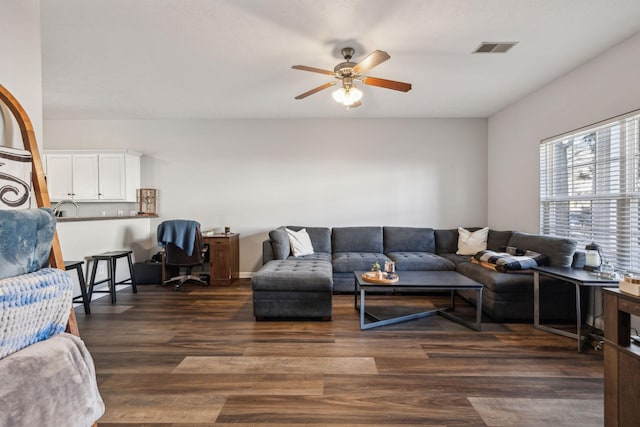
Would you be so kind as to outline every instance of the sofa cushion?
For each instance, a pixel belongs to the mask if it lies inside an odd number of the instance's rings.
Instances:
[[[436,248],[435,249],[435,254],[448,254],[450,253],[455,254],[458,248],[458,228],[454,229],[448,229],[434,230]],[[476,231],[480,229],[480,227],[466,227],[464,228],[470,231]]]
[[[420,271],[451,270],[455,270],[455,264],[448,260],[435,254],[426,252],[391,252],[386,254],[391,260],[395,262],[397,271]]]
[[[275,260],[281,260],[285,259],[290,256],[291,252],[290,243],[288,235],[286,231],[285,227],[280,227],[276,229],[269,232],[269,236]]]
[[[377,262],[381,265],[390,260],[388,257],[381,253],[361,252],[344,252],[340,253],[333,253],[333,271],[337,273],[344,273],[356,271],[369,271],[374,263]]]
[[[458,229],[442,229],[440,230],[434,230],[435,242],[435,253],[440,254],[453,254],[457,251],[458,239]],[[487,249],[494,250],[498,250],[503,247],[506,247],[513,232],[511,231],[502,231],[489,229],[489,232],[487,242]],[[480,229],[480,227],[464,227],[470,231],[476,231]]]
[[[356,252],[383,253],[383,238],[382,227],[344,227],[340,228],[333,228],[332,235],[332,245],[334,253],[347,252]]]
[[[316,252],[332,253],[331,244],[331,230],[326,227],[314,227],[292,226],[287,226],[288,229],[295,231],[299,231],[305,228],[309,236],[315,253]]]
[[[304,261],[292,260],[275,260],[270,261],[259,269],[252,277],[252,287],[254,291],[286,291],[309,292],[326,291],[331,292],[332,288],[332,271],[330,263],[323,261],[312,261],[308,260]]]
[[[296,257],[291,254],[287,259],[291,260],[306,261],[322,261],[326,262],[331,263],[332,259],[332,255],[328,253],[322,252],[314,252],[313,254],[305,255]]]
[[[533,251],[544,255],[548,258],[550,266],[571,267],[577,243],[572,239],[550,236],[529,234],[518,232],[514,232],[509,240],[508,246],[516,247],[520,249]]]
[[[434,230],[430,228],[394,227],[383,227],[384,253],[399,252],[426,252],[435,253],[435,239]]]
[[[453,254],[457,251],[458,237],[458,229],[445,229],[439,230],[435,229],[434,232],[436,247],[435,254]]]
[[[471,256],[468,256],[458,255],[454,253],[444,253],[439,255],[440,256],[448,260],[454,264],[455,265],[457,265],[461,263],[467,263],[471,262]]]
[[[11,277],[33,272],[47,266],[55,229],[55,219],[50,209],[45,208],[37,209],[15,210],[0,210],[0,278]]]
[[[504,231],[494,230],[490,229],[489,232],[487,242],[487,249],[489,250],[498,251],[502,248],[508,246],[509,239],[510,239],[513,233],[512,231]]]

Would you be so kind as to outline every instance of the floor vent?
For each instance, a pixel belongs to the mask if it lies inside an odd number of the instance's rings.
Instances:
[[[517,44],[517,42],[482,42],[479,46],[473,53],[505,53],[510,50],[513,46]]]

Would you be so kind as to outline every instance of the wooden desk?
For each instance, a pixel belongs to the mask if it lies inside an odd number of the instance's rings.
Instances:
[[[239,233],[217,234],[203,233],[204,242],[209,246],[210,266],[210,280],[211,284],[222,285],[229,285],[239,277]]]
[[[640,418],[640,373],[640,346],[630,341],[631,315],[640,316],[640,298],[612,288],[605,288],[603,293],[604,299],[604,338],[604,382],[605,406],[604,410],[605,426],[612,427],[637,426]]]

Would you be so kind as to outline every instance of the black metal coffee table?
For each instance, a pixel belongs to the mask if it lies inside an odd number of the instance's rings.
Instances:
[[[371,283],[362,279],[363,271],[355,271],[354,300],[354,306],[360,313],[360,328],[363,330],[408,321],[437,314],[475,330],[481,331],[482,301],[483,285],[453,271],[398,271],[399,281],[395,283],[385,284]],[[375,291],[392,292],[392,295],[400,295],[404,292],[450,291],[451,298],[449,306],[387,319],[381,319],[366,310],[365,305],[367,291]],[[455,308],[455,294],[456,290],[475,290],[478,294],[476,306],[476,321],[472,323],[451,313]],[[374,321],[365,324],[365,316]],[[360,308],[358,304],[358,288],[360,292]]]

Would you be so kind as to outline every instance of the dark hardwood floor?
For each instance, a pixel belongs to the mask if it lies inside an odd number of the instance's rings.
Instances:
[[[592,350],[579,354],[574,340],[532,329],[532,324],[499,324],[484,318],[483,331],[478,333],[438,316],[360,332],[352,295],[334,295],[333,321],[253,321],[250,282],[242,279],[231,286],[213,286],[206,288],[188,284],[177,293],[170,287],[140,284],[138,295],[126,288],[118,293],[118,305],[112,306],[106,297],[92,302],[90,316],[76,308],[81,334],[95,360],[100,389],[107,411],[98,423],[102,426],[358,426],[391,425],[414,426],[601,426],[603,422],[603,352]],[[367,298],[367,308],[390,312],[447,304],[447,297],[433,296],[386,296]],[[460,299],[458,308],[471,319],[474,310]]]

